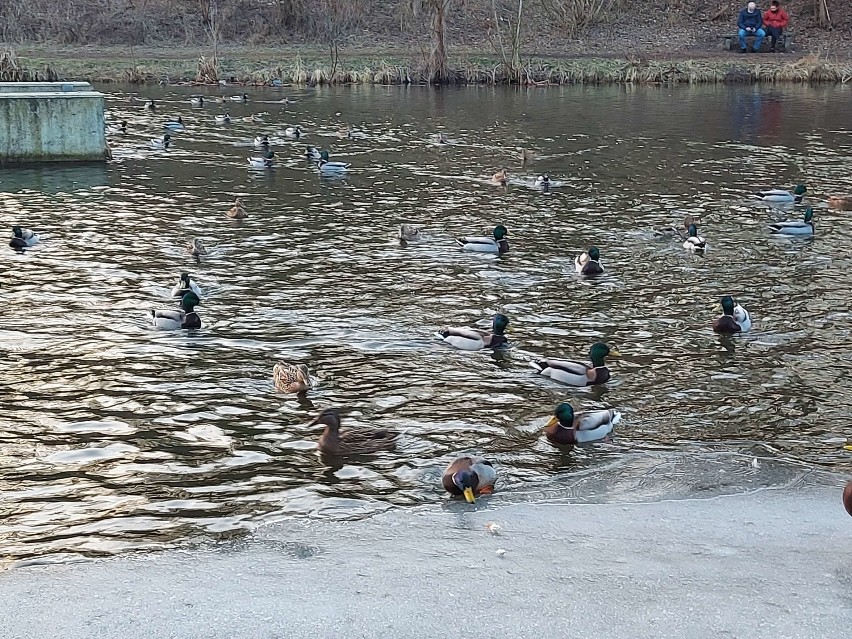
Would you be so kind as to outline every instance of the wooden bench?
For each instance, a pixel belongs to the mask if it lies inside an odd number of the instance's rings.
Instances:
[[[793,42],[793,31],[789,30],[785,30],[777,40],[776,51],[785,52],[792,52]],[[729,51],[739,50],[739,37],[737,32],[732,34],[724,34],[720,36],[722,50]],[[771,43],[771,38],[768,34],[764,39],[761,47],[761,51],[769,51]],[[749,36],[746,41],[750,44],[753,40],[753,36]]]

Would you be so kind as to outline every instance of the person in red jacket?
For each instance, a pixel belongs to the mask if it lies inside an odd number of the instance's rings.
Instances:
[[[771,0],[770,9],[764,12],[763,17],[763,21],[768,35],[771,36],[771,51],[775,53],[777,40],[788,26],[789,20],[789,15],[780,5],[779,0]]]

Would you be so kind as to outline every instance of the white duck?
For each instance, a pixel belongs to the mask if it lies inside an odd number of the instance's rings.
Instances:
[[[506,345],[508,341],[504,334],[510,320],[505,315],[496,314],[492,322],[492,332],[488,333],[464,327],[460,328],[444,328],[437,333],[445,342],[461,350],[476,351],[488,348],[498,348]]]
[[[182,117],[178,116],[177,120],[171,120],[164,123],[164,128],[174,131],[184,131],[185,127],[182,121]]]
[[[169,134],[165,134],[162,138],[156,138],[149,141],[149,147],[154,150],[167,150],[170,145],[171,136]]]
[[[807,190],[806,186],[800,184],[796,186],[792,193],[788,191],[780,189],[773,189],[757,192],[754,197],[766,202],[781,203],[801,203]]]
[[[706,241],[703,237],[698,235],[697,227],[694,223],[689,225],[688,235],[683,244],[684,248],[690,251],[704,251],[707,246]]]
[[[814,212],[812,208],[808,208],[805,213],[804,217],[802,221],[790,221],[774,223],[769,226],[771,232],[784,235],[808,236],[813,235],[815,229],[813,219]]]
[[[501,255],[509,251],[509,244],[506,236],[508,232],[506,227],[502,225],[497,225],[494,230],[491,238],[483,236],[465,237],[456,240],[464,251],[491,253]]]

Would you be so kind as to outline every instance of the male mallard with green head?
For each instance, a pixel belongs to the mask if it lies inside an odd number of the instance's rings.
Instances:
[[[553,445],[559,447],[572,447],[577,444],[603,440],[612,431],[614,426],[621,420],[621,414],[616,410],[612,409],[581,412],[576,414],[569,403],[560,403],[556,408],[552,417],[546,424],[544,429],[547,440]]]
[[[575,258],[575,269],[577,273],[587,276],[598,275],[603,273],[604,269],[601,263],[600,250],[596,247],[592,246],[585,252]]]
[[[463,496],[468,503],[475,503],[475,496],[485,494],[492,494],[496,480],[496,471],[491,463],[482,457],[462,456],[450,463],[442,475],[442,487],[452,495]]]
[[[714,320],[712,327],[715,332],[720,333],[731,334],[750,331],[751,323],[750,315],[746,309],[737,303],[731,295],[722,296],[721,304],[723,315]]]
[[[322,424],[325,428],[318,441],[318,448],[321,453],[332,456],[341,456],[367,454],[394,448],[398,433],[394,431],[385,429],[375,429],[367,427],[350,427],[341,432],[340,416],[336,409],[325,409],[309,425]]]
[[[508,232],[506,227],[502,225],[497,225],[493,232],[493,237],[477,236],[460,238],[456,240],[463,250],[467,251],[497,254],[501,255],[509,251],[509,244],[506,238]]]
[[[611,377],[610,372],[605,363],[605,357],[610,356],[619,356],[618,352],[609,348],[606,344],[598,342],[590,348],[589,355],[591,364],[587,363],[551,358],[531,362],[532,366],[541,374],[561,383],[580,387],[607,383]]]
[[[509,323],[509,318],[501,314],[496,314],[492,321],[492,332],[488,333],[464,327],[444,328],[438,333],[444,341],[453,346],[462,350],[476,351],[486,348],[499,348],[507,345],[508,341],[504,333]]]

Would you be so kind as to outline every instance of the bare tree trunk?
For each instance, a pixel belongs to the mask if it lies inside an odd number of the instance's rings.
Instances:
[[[451,74],[448,63],[446,44],[446,20],[451,0],[429,0],[432,7],[432,29],[431,34],[432,44],[429,67],[430,81],[439,84],[445,84],[451,82]]]
[[[815,0],[815,8],[814,12],[817,18],[818,23],[821,28],[828,29],[832,28],[831,20],[827,4],[827,0]]]

